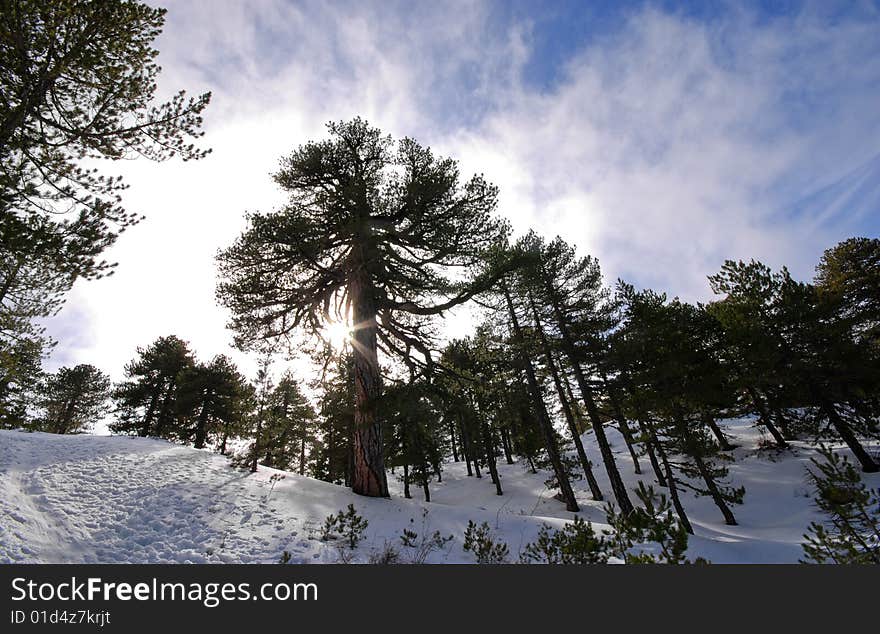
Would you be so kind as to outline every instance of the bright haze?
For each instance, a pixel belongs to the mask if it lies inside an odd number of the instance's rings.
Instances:
[[[775,268],[787,264],[797,278],[809,280],[822,250],[852,235],[877,236],[880,231],[880,10],[877,2],[680,3],[564,2],[297,2],[281,0],[185,0],[159,3],[170,11],[160,39],[161,93],[213,91],[201,143],[214,149],[207,159],[195,163],[131,161],[101,165],[106,172],[122,174],[131,187],[123,194],[126,207],[147,217],[123,235],[107,256],[118,263],[116,274],[101,281],[77,283],[61,313],[47,323],[58,344],[45,367],[92,363],[118,379],[137,348],[172,333],[188,341],[200,359],[227,352],[252,376],[255,360],[231,350],[226,311],[215,304],[215,254],[240,234],[245,210],[269,210],[284,201],[270,177],[280,157],[306,141],[326,138],[325,122],[362,116],[394,137],[409,136],[460,162],[464,177],[479,171],[500,187],[500,209],[519,234],[533,227],[549,238],[558,234],[599,259],[609,285],[619,278],[693,301],[711,298],[706,279],[727,259],[759,259]]]

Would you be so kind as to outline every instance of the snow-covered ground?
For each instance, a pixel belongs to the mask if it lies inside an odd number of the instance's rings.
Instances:
[[[25,562],[67,563],[168,562],[273,563],[287,550],[293,563],[337,562],[339,555],[335,544],[318,539],[324,518],[351,504],[370,522],[355,560],[364,561],[387,542],[397,543],[404,527],[456,536],[443,551],[432,553],[431,562],[473,562],[473,558],[460,547],[467,520],[489,523],[497,536],[508,543],[513,558],[535,537],[542,522],[558,527],[574,516],[543,485],[546,474],[531,475],[519,464],[498,463],[505,495],[497,496],[489,478],[467,478],[463,463],[446,465],[442,483],[431,484],[432,504],[421,501],[421,488],[412,487],[413,500],[402,499],[402,484],[390,473],[391,500],[362,498],[343,487],[261,467],[255,475],[235,469],[220,455],[158,440],[113,436],[61,436],[49,434],[0,431],[0,563]],[[757,449],[761,434],[746,421],[727,421],[727,428],[734,436],[736,461],[730,465],[732,484],[746,486],[745,504],[733,508],[740,526],[725,526],[711,499],[684,494],[684,502],[695,530],[688,555],[705,557],[713,562],[796,562],[801,555],[800,543],[810,521],[821,519],[811,501],[804,475],[812,450],[801,445],[780,454]],[[600,525],[604,520],[603,503],[591,501],[584,480],[574,482],[583,516]],[[623,477],[634,487],[637,476],[621,439],[609,429]],[[590,434],[584,436],[604,492],[611,493]],[[868,486],[880,486],[880,475],[869,476]],[[643,459],[643,475],[649,483],[650,464]]]

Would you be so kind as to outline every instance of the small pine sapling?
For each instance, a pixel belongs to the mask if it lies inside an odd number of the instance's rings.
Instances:
[[[652,488],[640,483],[635,492],[644,507],[636,507],[629,513],[618,512],[612,504],[606,506],[606,520],[610,527],[610,531],[597,532],[590,522],[579,517],[559,530],[553,530],[546,524],[541,527],[536,541],[527,545],[520,557],[520,563],[575,564],[607,564],[612,557],[627,564],[663,563],[668,564],[709,563],[701,557],[691,562],[684,557],[688,544],[688,533],[673,515],[671,505],[664,494],[658,495]],[[650,543],[656,544],[659,552],[655,554],[644,549],[633,552],[635,546],[645,546]]]
[[[612,527],[611,538],[614,544],[614,554],[626,563],[635,564],[664,563],[668,564],[709,563],[700,557],[691,562],[684,556],[688,546],[688,534],[684,526],[674,517],[671,504],[664,494],[657,494],[652,487],[639,482],[638,487],[635,492],[643,507],[637,507],[629,514],[618,513],[610,504],[606,509],[607,522]],[[632,547],[649,543],[657,544],[660,553],[655,554],[646,550],[631,552]]]
[[[463,549],[468,552],[472,552],[476,558],[478,564],[498,564],[507,563],[509,552],[507,544],[494,540],[489,524],[485,522],[478,526],[474,522],[469,520],[464,536]]]
[[[829,526],[815,522],[811,523],[803,547],[805,555],[803,563],[880,564],[880,489],[872,490],[867,488],[853,464],[845,457],[840,456],[823,444],[819,450],[824,460],[811,459],[816,471],[808,469],[808,477],[814,487],[816,504],[829,518]]]
[[[336,540],[341,538],[349,548],[353,550],[362,539],[369,522],[358,514],[354,508],[353,504],[349,504],[345,512],[341,511],[336,515],[331,514],[325,518],[325,522],[321,534],[321,539],[324,541]]]
[[[591,523],[579,517],[575,517],[574,521],[568,524],[560,530],[554,530],[547,524],[542,525],[536,541],[527,545],[520,557],[520,563],[573,564],[605,564],[611,555],[611,545],[601,533],[597,534]]]

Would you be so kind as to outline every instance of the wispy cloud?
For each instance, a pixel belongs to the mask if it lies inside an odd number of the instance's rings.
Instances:
[[[499,19],[498,6],[475,3],[297,3],[274,0],[243,2],[170,2],[167,28],[158,45],[164,70],[161,90],[214,90],[205,140],[215,151],[206,161],[186,165],[133,163],[121,167],[131,185],[125,203],[149,217],[121,239],[110,255],[121,264],[115,277],[78,285],[67,306],[50,327],[61,342],[53,363],[94,362],[117,376],[136,348],[170,332],[189,340],[202,358],[229,350],[224,313],[214,304],[214,254],[241,232],[243,211],[271,208],[282,200],[268,177],[280,157],[302,142],[324,136],[323,123],[360,114],[396,136],[409,135],[461,161],[464,173],[482,172],[501,187],[501,209],[521,232],[532,226],[550,236],[558,233],[599,258],[610,281],[618,276],[692,299],[707,297],[706,275],[715,272],[725,258],[760,258],[775,266],[789,263],[797,274],[808,276],[821,251],[857,228],[880,228],[843,206],[828,217],[823,207],[798,204],[807,194],[831,187],[841,202],[847,191],[863,191],[878,179],[877,169],[857,186],[852,174],[880,151],[880,38],[880,16],[868,5],[842,15],[828,15],[823,4],[786,16],[763,16],[735,8],[710,21],[648,8],[629,11],[604,32],[588,32],[567,53],[552,82],[541,85],[524,77],[534,67],[540,16]],[[71,331],[94,333],[76,344]]]

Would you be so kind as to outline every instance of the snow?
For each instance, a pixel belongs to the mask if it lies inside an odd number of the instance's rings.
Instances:
[[[467,477],[463,463],[446,464],[442,483],[431,482],[432,503],[423,503],[421,487],[412,486],[413,500],[402,499],[402,483],[389,472],[392,499],[372,499],[354,495],[344,487],[263,467],[255,474],[232,468],[224,456],[159,440],[116,436],[72,435],[0,431],[0,563],[274,563],[288,550],[292,563],[333,563],[339,561],[338,543],[320,541],[320,529],[326,516],[352,505],[370,522],[353,560],[365,561],[388,542],[397,544],[404,528],[456,536],[442,551],[434,552],[428,561],[439,563],[466,563],[474,559],[460,547],[468,520],[489,523],[495,535],[507,543],[514,559],[545,522],[557,528],[573,517],[543,484],[547,473],[531,474],[520,464],[498,463],[505,494],[498,497],[487,473],[482,479]],[[695,530],[688,556],[702,556],[716,563],[796,562],[801,556],[801,543],[809,522],[822,519],[812,502],[804,471],[815,451],[799,443],[784,453],[758,449],[762,435],[747,421],[724,421],[738,446],[729,474],[733,484],[746,486],[745,504],[732,507],[740,526],[726,526],[710,498],[683,493],[683,500]],[[604,503],[591,500],[584,480],[574,481],[582,516],[601,526],[604,521]],[[637,480],[625,446],[615,431],[608,429],[623,477],[632,488]],[[583,437],[602,489],[611,493],[595,444],[589,433]],[[641,478],[651,484],[649,462],[643,458]],[[866,477],[869,486],[880,486],[877,473]]]

